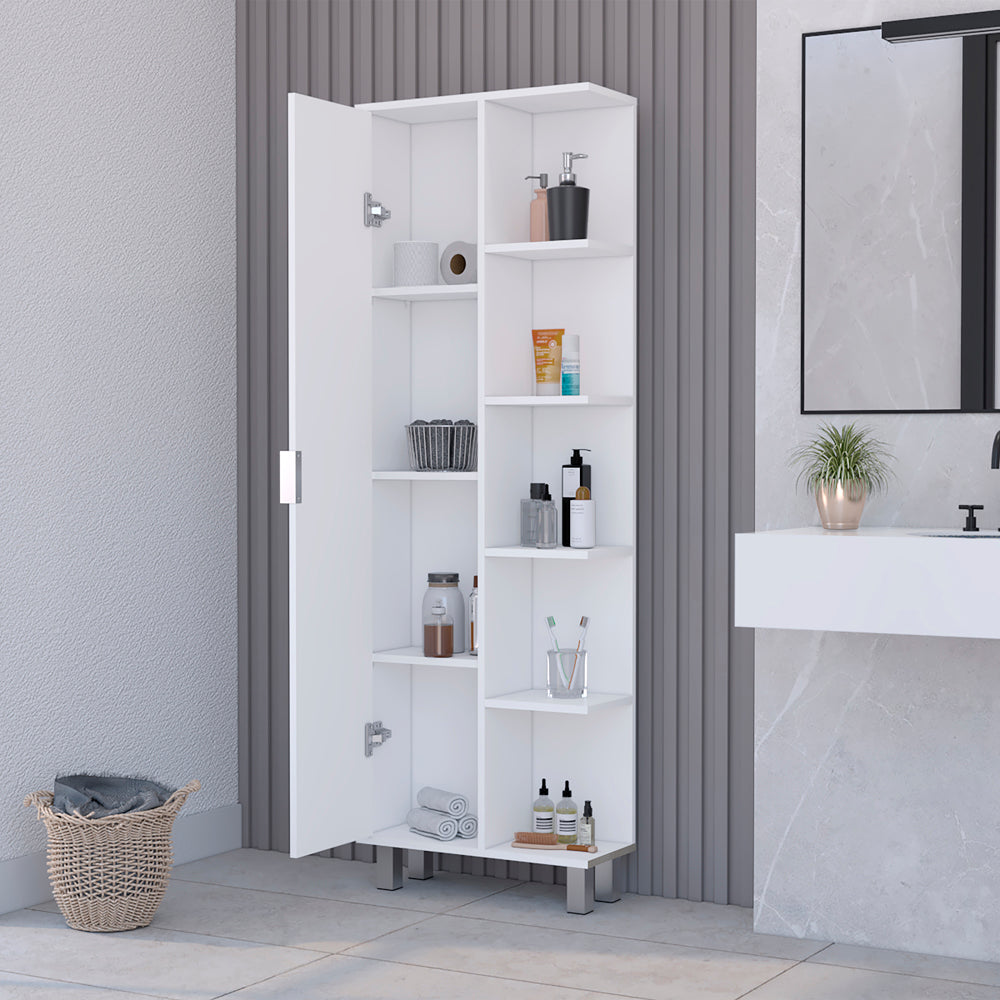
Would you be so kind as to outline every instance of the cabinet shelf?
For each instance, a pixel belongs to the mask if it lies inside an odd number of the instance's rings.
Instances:
[[[470,669],[478,669],[478,657],[465,653],[460,653],[450,657],[441,658],[424,656],[421,647],[412,646],[383,650],[374,652],[372,656],[373,663],[420,665],[452,667]]]
[[[629,257],[634,254],[633,246],[590,239],[582,240],[547,241],[498,244],[489,244],[484,247],[485,253],[535,261],[592,258]]]
[[[586,698],[574,699],[559,699],[549,698],[545,689],[530,689],[484,699],[485,708],[576,715],[588,715],[604,709],[633,704],[633,695],[627,694],[589,693]]]
[[[412,850],[516,861],[567,868],[591,868],[602,862],[633,852],[635,848],[634,844],[610,841],[598,841],[598,852],[534,850],[511,847],[509,839],[484,849],[479,847],[478,839],[468,839],[456,838],[450,841],[441,841],[412,833],[407,825],[403,824],[377,831],[367,838],[359,839],[359,843]],[[511,840],[515,831],[511,830]]]
[[[525,396],[487,396],[484,400],[486,406],[519,406],[558,407],[611,406],[623,407],[633,405],[633,396],[607,395],[545,396],[523,395]]]
[[[478,294],[478,284],[469,284],[451,285],[443,284],[441,285],[411,286],[379,287],[371,289],[372,298],[378,299],[413,302],[420,301],[475,300]]]
[[[486,557],[536,559],[550,560],[554,559],[571,560],[594,560],[612,558],[622,558],[631,556],[633,550],[631,546],[599,546],[589,549],[580,549],[558,546],[553,549],[541,549],[517,545],[511,546],[487,547],[484,552]]]
[[[372,472],[372,479],[378,481],[477,481],[479,477],[478,472],[420,471],[405,470],[378,470]]]

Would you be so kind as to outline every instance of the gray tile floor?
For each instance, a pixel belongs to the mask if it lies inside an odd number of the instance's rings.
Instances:
[[[394,894],[375,890],[373,865],[315,858],[293,861],[278,853],[241,850],[179,867],[152,927],[122,934],[86,934],[68,929],[52,903],[0,917],[0,1000],[119,1000],[147,996],[194,1000],[228,996],[249,1000],[416,1000],[594,1000],[617,997],[674,1000],[1000,1000],[1000,965],[753,934],[749,910],[627,895],[617,904],[601,904],[588,916],[566,915],[564,889],[442,873],[427,882],[409,881]]]

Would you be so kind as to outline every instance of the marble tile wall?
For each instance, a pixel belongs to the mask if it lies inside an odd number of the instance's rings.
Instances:
[[[760,630],[756,637],[755,928],[761,931],[982,959],[1000,960],[1000,793],[994,792],[1000,767],[1000,642],[996,642]],[[835,0],[823,3],[758,0],[757,190],[756,525],[758,530],[819,523],[813,499],[795,491],[795,473],[786,466],[789,449],[812,433],[823,418],[799,414],[800,220],[800,75],[801,33],[875,24],[882,20],[993,8],[995,2],[957,3],[952,0]],[[990,446],[1000,415],[922,414],[864,417],[897,454],[897,480],[888,496],[871,501],[864,517],[870,525],[961,526],[958,503],[984,503],[983,526],[1000,527],[1000,473],[988,469]]]

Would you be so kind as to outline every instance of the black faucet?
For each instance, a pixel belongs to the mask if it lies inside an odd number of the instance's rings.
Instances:
[[[985,508],[981,505],[973,505],[959,505],[959,509],[968,511],[965,527],[961,530],[965,532],[979,532],[975,512]]]
[[[1000,431],[998,431],[994,439],[992,448],[991,465],[991,469],[1000,469]]]

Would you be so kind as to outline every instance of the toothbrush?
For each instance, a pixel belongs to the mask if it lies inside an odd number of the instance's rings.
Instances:
[[[578,655],[583,647],[589,625],[589,617],[583,616],[580,621],[580,632],[576,649],[576,655],[574,659],[573,667],[567,687],[571,687],[578,661]]]
[[[547,616],[546,622],[552,644],[552,648],[558,652],[562,652],[559,645],[554,631],[556,623],[553,616]],[[562,656],[558,657],[559,672],[564,682],[568,685],[567,679],[562,664]]]
[[[546,622],[552,644],[552,648],[557,651],[561,651],[554,631],[556,624],[555,620],[553,616],[547,616]]]

